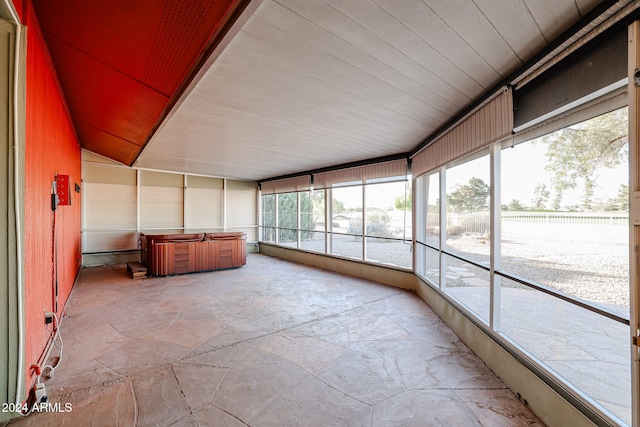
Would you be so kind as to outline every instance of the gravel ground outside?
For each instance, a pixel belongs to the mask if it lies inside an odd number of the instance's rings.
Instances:
[[[629,307],[629,260],[628,229],[624,226],[569,224],[509,224],[509,228],[504,226],[501,238],[502,270],[536,282],[585,300],[622,307]],[[489,244],[485,236],[468,236],[451,237],[448,241],[448,245],[457,252],[474,260],[489,262]]]

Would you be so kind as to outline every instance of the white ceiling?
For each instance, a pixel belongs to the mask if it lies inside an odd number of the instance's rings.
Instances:
[[[194,84],[149,143],[133,166],[238,179],[256,180],[361,160],[411,151],[440,127],[470,106],[598,4],[597,0],[265,0],[256,9],[255,4],[223,51],[219,52],[208,68],[201,71]]]

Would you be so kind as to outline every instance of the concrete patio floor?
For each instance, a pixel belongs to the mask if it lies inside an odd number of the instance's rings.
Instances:
[[[53,377],[45,382],[51,403],[70,404],[72,411],[35,413],[10,423],[10,427],[35,426],[400,426],[535,426],[543,423],[469,350],[420,298],[410,292],[257,254],[249,254],[247,265],[239,269],[164,278],[129,279],[124,266],[84,268],[67,305],[61,331],[64,342],[63,358]]]

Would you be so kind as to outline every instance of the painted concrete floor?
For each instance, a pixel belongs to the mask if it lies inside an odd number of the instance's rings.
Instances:
[[[36,412],[9,425],[14,426],[461,426],[541,426],[541,421],[496,377],[414,293],[257,254],[249,254],[247,265],[239,269],[164,278],[129,279],[124,266],[83,269],[67,305],[61,331],[64,342],[63,358],[53,377],[45,382],[51,404],[60,403],[60,412]]]

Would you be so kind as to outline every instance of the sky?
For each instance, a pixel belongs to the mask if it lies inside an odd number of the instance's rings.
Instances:
[[[508,204],[511,200],[515,199],[526,205],[531,205],[535,187],[539,183],[546,184],[553,198],[553,192],[551,182],[551,174],[543,169],[547,161],[545,154],[547,150],[541,149],[546,146],[541,143],[534,144],[527,142],[514,147],[502,150],[502,204]],[[617,195],[621,184],[629,185],[628,163],[625,162],[613,169],[601,168],[597,173],[597,186],[593,200],[613,198]],[[563,196],[562,205],[580,205],[582,193],[581,184],[574,190],[567,190]]]

